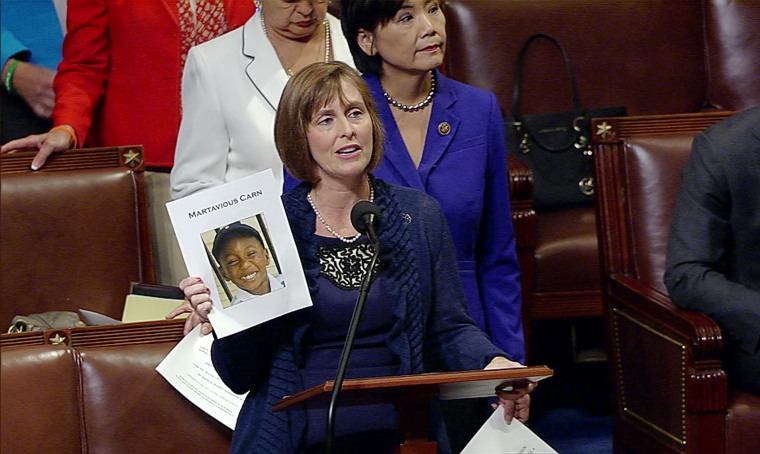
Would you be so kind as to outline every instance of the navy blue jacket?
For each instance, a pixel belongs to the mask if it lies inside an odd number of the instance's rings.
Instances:
[[[505,356],[474,323],[467,313],[463,291],[458,277],[455,254],[449,231],[438,203],[423,192],[391,185],[374,178],[375,202],[383,212],[383,221],[378,233],[382,246],[380,260],[385,264],[384,279],[395,320],[387,341],[389,347],[400,359],[400,374],[407,374],[431,371],[481,369],[496,356]],[[232,442],[232,452],[281,453],[296,452],[302,445],[306,427],[306,413],[296,408],[275,414],[270,407],[282,397],[302,390],[299,372],[302,339],[310,323],[310,309],[306,308],[236,334],[213,341],[212,360],[222,380],[236,393],[249,392],[238,419]],[[310,186],[303,183],[282,197],[311,294],[318,291],[317,280],[320,268],[314,239],[315,216],[305,198]],[[446,451],[445,435],[440,426],[437,435],[442,451]]]
[[[756,355],[760,346],[760,105],[718,123],[695,137],[689,159],[683,171],[682,182],[673,216],[667,248],[665,283],[674,303],[684,308],[705,313],[717,322],[728,345],[742,350],[748,355]]]

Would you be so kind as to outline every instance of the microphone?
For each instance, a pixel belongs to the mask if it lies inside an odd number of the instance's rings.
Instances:
[[[351,221],[353,226],[358,232],[367,234],[373,245],[378,245],[379,242],[376,235],[376,230],[379,226],[382,218],[382,213],[379,207],[370,201],[362,200],[355,204],[351,212]]]
[[[369,267],[362,280],[357,301],[350,322],[346,339],[343,347],[339,364],[337,369],[327,413],[327,430],[325,444],[325,453],[331,454],[334,435],[335,407],[342,385],[349,360],[359,322],[374,275],[380,249],[379,239],[377,238],[376,231],[379,227],[382,216],[380,208],[375,204],[366,200],[358,202],[351,210],[351,221],[353,226],[358,232],[367,234],[373,246],[373,253]]]

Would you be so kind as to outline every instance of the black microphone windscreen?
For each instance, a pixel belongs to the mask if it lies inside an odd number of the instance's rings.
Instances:
[[[366,200],[362,200],[355,204],[351,212],[351,221],[353,226],[359,233],[367,233],[367,223],[371,222],[373,225],[378,226],[381,219],[382,213],[379,207],[375,204]]]

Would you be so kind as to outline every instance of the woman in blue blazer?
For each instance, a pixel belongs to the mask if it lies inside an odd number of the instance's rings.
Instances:
[[[442,63],[446,39],[445,18],[437,0],[390,1],[368,0],[342,1],[342,26],[357,66],[364,75],[377,103],[386,132],[385,155],[374,175],[388,182],[421,190],[433,196],[441,204],[455,243],[459,270],[472,318],[512,360],[524,362],[525,358],[521,313],[519,270],[509,204],[506,149],[501,114],[495,97],[492,93],[448,79],[435,69]]]
[[[381,180],[425,191],[440,203],[454,240],[459,272],[472,318],[513,361],[526,361],[521,316],[521,300],[519,272],[509,204],[506,149],[501,116],[495,96],[491,93],[448,79],[435,69],[442,64],[446,42],[445,19],[438,0],[343,0],[341,4],[342,27],[358,69],[362,72],[374,96],[386,131],[385,154],[374,174]],[[486,419],[486,407],[476,403],[446,402],[443,413],[453,451],[461,450]]]

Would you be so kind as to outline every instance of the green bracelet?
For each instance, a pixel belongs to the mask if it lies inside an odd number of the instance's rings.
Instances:
[[[13,58],[9,65],[4,80],[4,84],[6,89],[9,94],[14,95],[16,91],[13,89],[12,82],[13,76],[17,66],[21,61]]]

